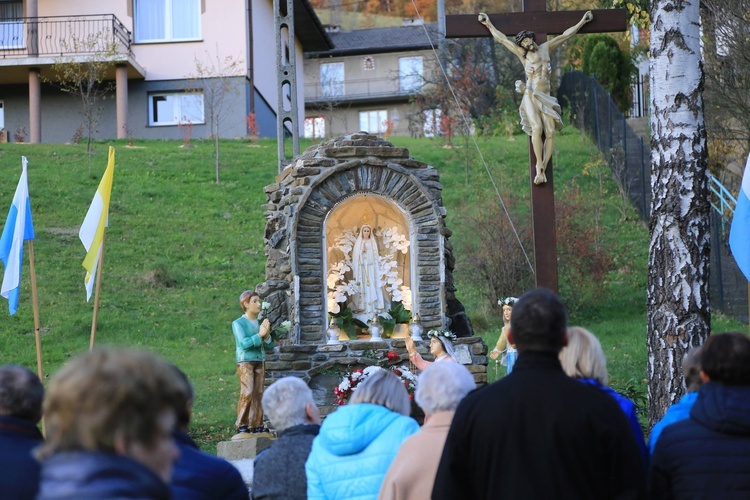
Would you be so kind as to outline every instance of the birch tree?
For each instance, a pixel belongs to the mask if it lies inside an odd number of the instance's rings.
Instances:
[[[703,111],[703,92],[704,76],[701,56],[699,0],[655,0],[652,7],[650,78],[651,90],[651,132],[652,194],[647,302],[648,320],[649,419],[652,424],[662,416],[667,407],[676,402],[684,392],[680,367],[682,358],[692,346],[700,345],[709,333],[710,323],[709,294],[709,257],[710,247],[706,136]]]

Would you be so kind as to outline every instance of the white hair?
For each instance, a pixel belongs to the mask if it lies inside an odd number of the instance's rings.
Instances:
[[[357,386],[357,390],[353,394],[350,400],[349,404],[369,403],[383,406],[397,413],[408,416],[410,414],[411,406],[408,393],[401,380],[393,372],[381,368],[376,370]]]
[[[310,404],[315,405],[312,392],[306,383],[298,377],[288,376],[278,380],[272,384],[264,391],[261,403],[264,411],[277,432],[281,432],[291,427],[307,423],[306,405]]]
[[[465,366],[459,363],[449,362],[439,362],[431,365],[419,375],[415,395],[416,402],[428,416],[443,411],[455,411],[462,399],[470,392],[476,388],[474,378]]]

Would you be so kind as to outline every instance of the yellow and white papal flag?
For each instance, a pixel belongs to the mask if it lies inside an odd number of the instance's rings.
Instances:
[[[96,278],[96,274],[103,246],[105,229],[108,225],[108,215],[114,168],[115,156],[115,150],[110,145],[107,168],[101,180],[91,205],[86,215],[79,232],[79,236],[87,252],[82,265],[86,269],[85,284],[88,302],[90,300]]]

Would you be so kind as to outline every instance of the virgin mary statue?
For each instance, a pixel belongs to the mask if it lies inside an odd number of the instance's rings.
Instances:
[[[374,237],[372,229],[369,225],[363,225],[356,240],[353,251],[352,258],[353,277],[359,291],[353,297],[353,310],[359,316],[366,316],[367,321],[378,314],[377,313],[385,310],[385,300],[378,263],[379,252],[376,239]]]

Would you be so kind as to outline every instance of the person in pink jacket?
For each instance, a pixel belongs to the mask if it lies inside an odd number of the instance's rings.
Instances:
[[[468,369],[459,363],[434,363],[419,375],[415,397],[416,401],[425,414],[425,424],[418,433],[408,438],[403,444],[385,476],[379,495],[380,500],[421,500],[430,498],[435,477],[445,441],[455,410],[463,398],[476,387],[474,379]]]

